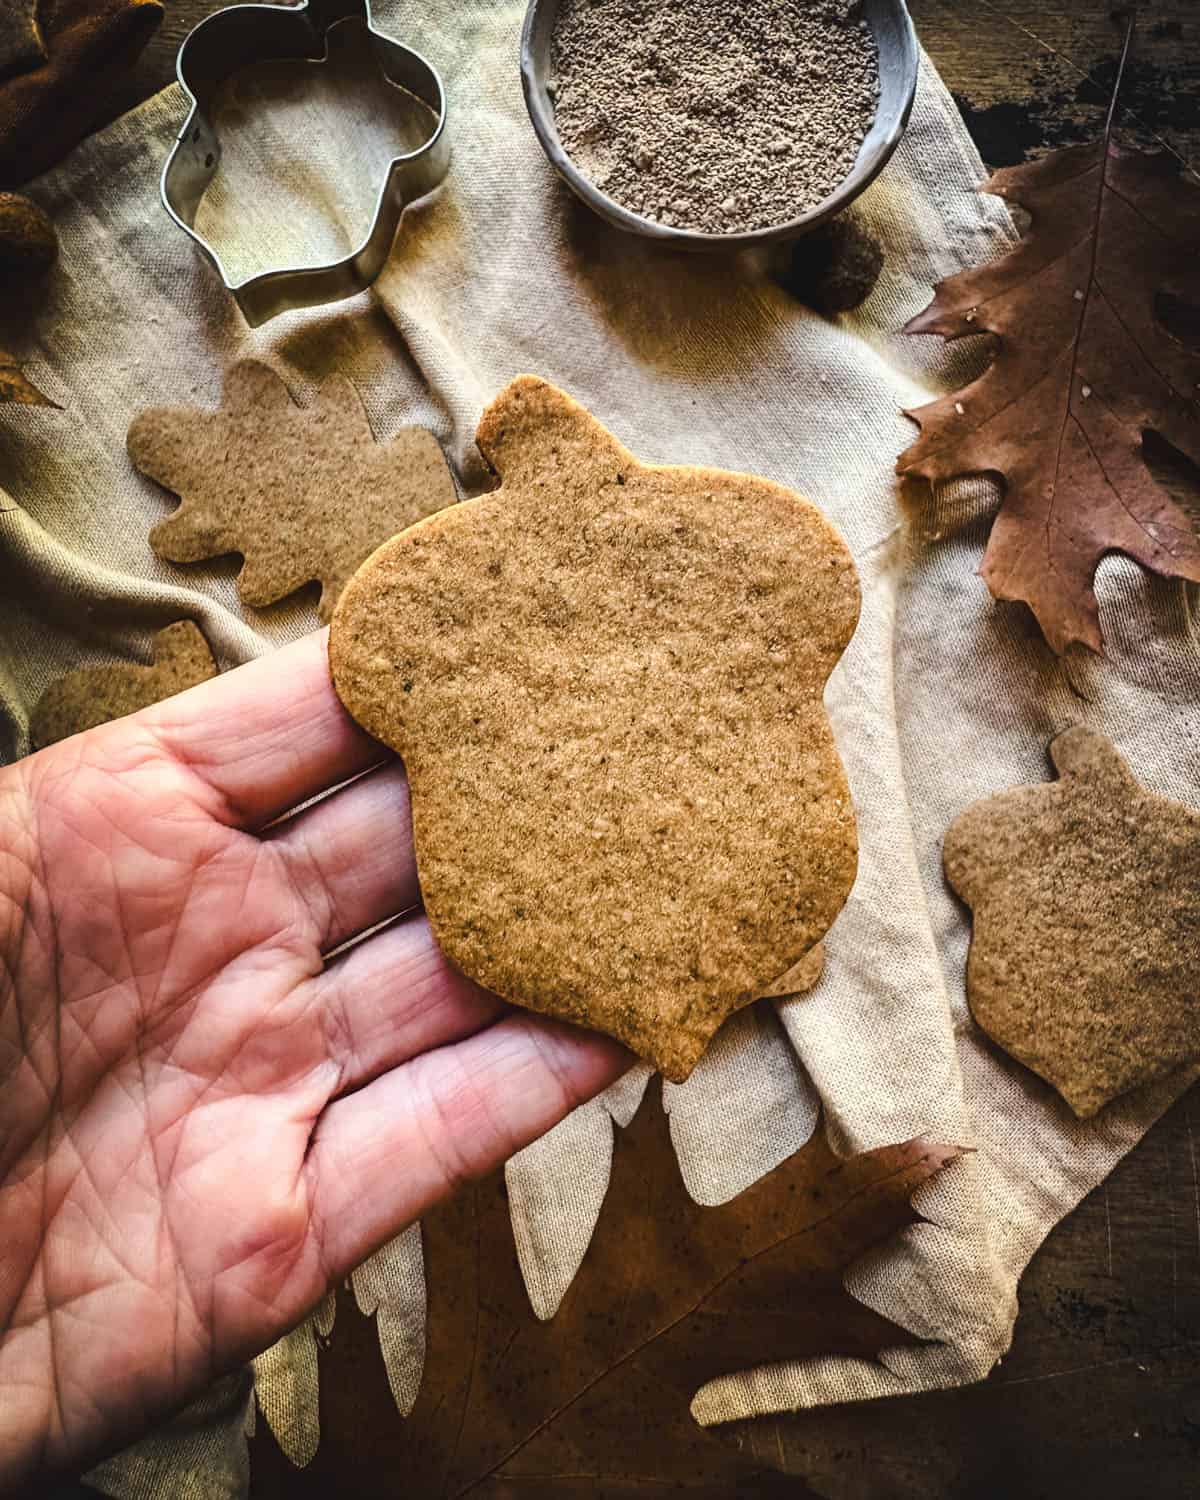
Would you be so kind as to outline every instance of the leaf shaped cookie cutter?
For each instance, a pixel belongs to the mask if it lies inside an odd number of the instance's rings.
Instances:
[[[369,0],[306,0],[296,8],[253,3],[228,7],[203,20],[185,39],[178,54],[177,77],[193,104],[164,167],[160,188],[164,208],[210,263],[253,328],[285,311],[328,303],[356,295],[372,284],[388,259],[404,208],[439,185],[449,165],[445,92],[438,72],[419,53],[381,33],[374,25]],[[237,283],[231,280],[215,248],[194,228],[199,205],[221,162],[221,144],[209,115],[220,85],[236,71],[259,62],[294,59],[322,63],[329,59],[328,32],[346,22],[362,23],[371,52],[385,78],[427,106],[435,119],[431,134],[415,149],[390,160],[365,239],[343,259],[325,265],[270,268]]]

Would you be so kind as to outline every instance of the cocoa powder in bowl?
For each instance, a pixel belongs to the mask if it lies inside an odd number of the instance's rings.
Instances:
[[[855,7],[838,0],[564,0],[553,27],[551,93],[559,139],[578,169],[612,199],[634,213],[666,225],[709,233],[737,233],[765,229],[792,220],[825,200],[850,172],[875,115],[879,93],[879,63],[873,36]]]

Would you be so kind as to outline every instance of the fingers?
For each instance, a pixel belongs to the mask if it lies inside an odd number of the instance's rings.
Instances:
[[[508,1009],[504,1002],[455,970],[441,953],[424,913],[416,913],[397,922],[339,957],[311,984],[314,1004],[331,1059],[339,1066],[338,1094],[355,1089],[386,1071],[431,1049],[467,1037],[491,1024]]]
[[[259,827],[296,805],[380,761],[387,752],[353,722],[338,699],[329,676],[326,631],[322,631],[143,711],[139,721],[153,732],[165,750],[189,769],[217,801],[215,814],[234,826]]]
[[[457,1186],[494,1168],[619,1076],[631,1064],[628,1052],[606,1039],[528,1014],[516,1014],[459,1044],[424,1054],[327,1107],[314,1130],[306,1165],[315,1225],[322,1242],[322,1256],[331,1279],[341,1276]]]
[[[407,781],[400,763],[394,759],[267,832],[262,841],[282,859],[291,879],[321,927],[323,950],[328,950],[376,924],[420,904],[420,895],[412,839]]]

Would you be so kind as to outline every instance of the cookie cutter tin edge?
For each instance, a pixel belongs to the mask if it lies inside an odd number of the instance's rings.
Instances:
[[[162,203],[173,221],[190,237],[235,300],[252,328],[286,311],[338,301],[358,294],[374,282],[388,259],[404,209],[441,183],[449,164],[445,91],[437,70],[416,51],[382,34],[374,27],[369,0],[308,0],[296,7],[255,4],[228,6],[200,22],[182,43],[177,60],[177,77],[192,105],[164,166],[160,187]],[[364,24],[370,48],[385,78],[417,97],[436,117],[432,133],[419,147],[390,160],[365,239],[343,259],[324,265],[269,268],[238,283],[231,281],[217,252],[194,227],[199,204],[220,165],[221,145],[208,113],[218,86],[236,71],[259,61],[295,59],[322,63],[328,59],[327,35],[333,27],[352,21]]]

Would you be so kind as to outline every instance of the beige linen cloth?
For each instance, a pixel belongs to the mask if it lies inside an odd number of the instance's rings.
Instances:
[[[998,491],[980,478],[904,505],[892,467],[914,430],[901,411],[955,388],[980,369],[981,350],[899,333],[940,277],[1003,252],[1014,237],[1006,209],[976,192],[982,167],[944,86],[926,62],[910,128],[893,162],[854,211],[887,254],[879,286],[859,311],[826,322],[781,290],[758,265],[673,256],[605,228],[572,202],[545,162],[525,117],[515,65],[521,3],[403,2],[377,7],[381,24],[425,51],[448,80],[455,158],[434,201],[409,216],[390,266],[371,293],[335,307],[286,316],[254,333],[158,206],[156,179],[185,102],[172,88],[86,144],[34,189],[59,224],[64,249],[46,307],[3,326],[3,339],[63,410],[1,409],[0,662],[4,753],[23,753],[29,710],[52,677],[77,664],[147,656],[150,632],[177,617],[195,618],[226,668],[314,627],[311,598],[260,612],[238,606],[232,561],[180,569],[154,559],[145,536],[171,503],[126,461],[124,431],[137,409],[156,402],[217,404],[222,369],[237,355],[266,357],[304,401],[333,369],[357,383],[381,440],[409,421],[431,426],[469,492],[484,479],[471,438],[482,407],[516,372],[535,371],[569,390],[644,458],[753,470],[810,494],[843,530],[863,577],[862,623],[826,694],[858,809],[862,864],[853,896],[829,937],[827,972],[812,994],[735,1017],[686,1085],[665,1089],[673,1137],[687,1188],[703,1203],[727,1199],[800,1147],[823,1117],[836,1149],[848,1153],[924,1134],[977,1147],[918,1195],[926,1219],[851,1272],[852,1290],[930,1343],[865,1360],[812,1360],[726,1377],[698,1392],[693,1411],[701,1422],[981,1380],[1010,1343],[1020,1272],[1051,1227],[1097,1184],[1195,1074],[1181,1073],[1078,1124],[1050,1089],[990,1046],[970,1022],[962,983],[970,926],[940,876],[941,834],[967,804],[1007,786],[1049,778],[1046,742],[1079,720],[1110,733],[1148,787],[1200,806],[1197,592],[1110,558],[1098,578],[1108,657],[1054,660],[1021,609],[994,604],[975,572]],[[207,224],[248,270],[307,246],[338,251],[362,228],[387,150],[386,112],[363,87],[315,86],[307,69],[279,75],[233,91],[223,186],[206,207]],[[514,1232],[535,1312],[550,1316],[578,1266],[605,1198],[614,1121],[628,1122],[646,1079],[641,1069],[508,1165]],[[216,1497],[245,1492],[247,1381],[229,1378],[174,1426],[99,1468],[90,1479],[110,1495]],[[424,1332],[420,1236],[412,1229],[354,1276],[359,1305],[380,1311],[380,1332],[398,1406],[409,1408],[419,1381]],[[256,1362],[261,1407],[289,1454],[303,1462],[317,1445],[316,1350],[312,1319]]]

